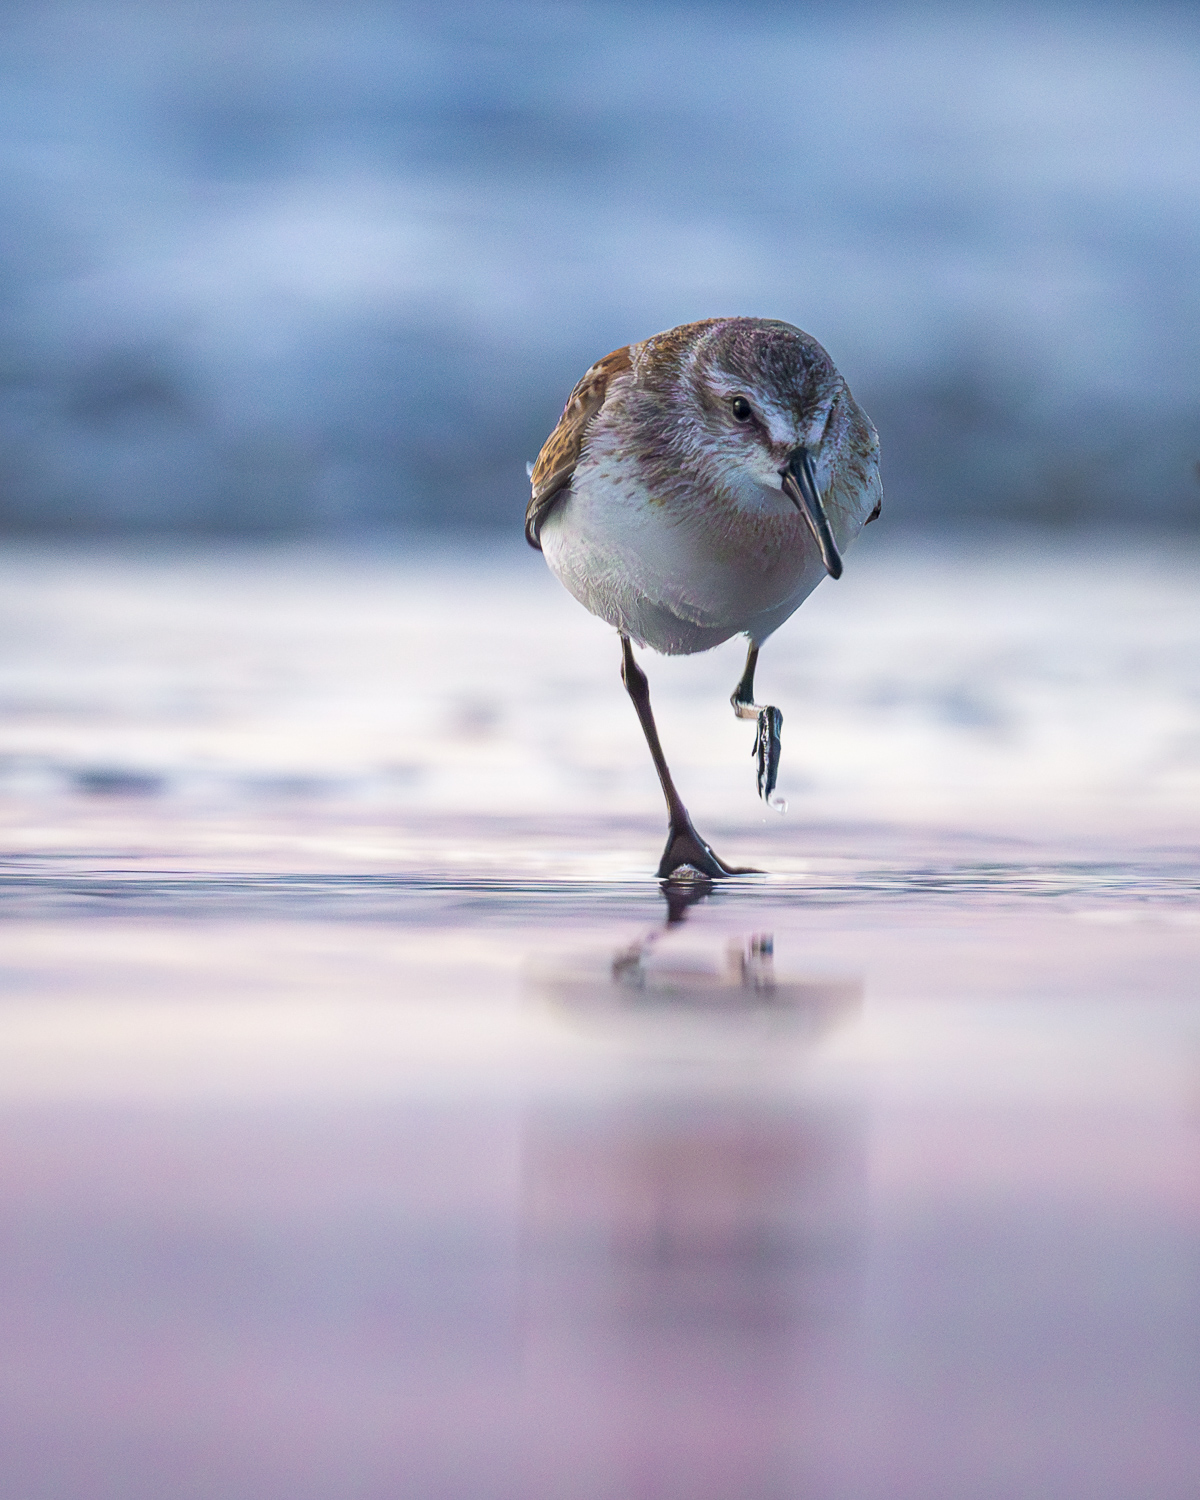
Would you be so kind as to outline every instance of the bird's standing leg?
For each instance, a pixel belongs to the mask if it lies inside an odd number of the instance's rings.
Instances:
[[[660,743],[650,703],[648,680],[636,662],[629,637],[622,633],[622,680],[637,712],[666,800],[669,818],[668,840],[657,872],[660,879],[666,879],[684,865],[712,878],[757,872],[727,866],[697,833],[673,783]]]
[[[731,703],[738,718],[757,720],[757,731],[752,751],[757,763],[757,784],[760,797],[769,803],[776,785],[781,749],[782,714],[776,707],[759,705],[754,702],[754,678],[759,648],[752,643],[749,648],[743,675],[731,697]]]

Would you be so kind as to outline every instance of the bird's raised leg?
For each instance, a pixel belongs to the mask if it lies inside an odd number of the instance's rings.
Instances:
[[[757,731],[752,751],[757,763],[757,784],[760,797],[769,803],[776,785],[781,749],[782,714],[776,707],[759,705],[754,702],[754,678],[758,655],[758,647],[752,643],[749,648],[743,675],[730,699],[735,713],[740,718],[757,720]]]
[[[648,680],[636,662],[629,637],[621,633],[622,655],[622,680],[637,712],[666,800],[669,818],[668,840],[657,872],[660,879],[666,879],[685,865],[704,875],[714,878],[757,872],[727,866],[697,833],[673,783],[660,743],[650,703]]]

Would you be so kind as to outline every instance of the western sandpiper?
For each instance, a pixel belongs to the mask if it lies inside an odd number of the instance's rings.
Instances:
[[[730,700],[737,716],[755,720],[758,793],[769,802],[777,780],[782,716],[776,707],[754,703],[754,676],[760,646],[800,605],[826,574],[840,577],[844,550],[880,511],[882,496],[876,432],[820,343],[787,322],[743,317],[689,323],[609,354],[589,369],[576,386],[531,471],[532,496],[526,514],[526,537],[573,596],[620,633],[623,681],[638,714],[666,798],[670,835],[657,873],[664,879],[685,866],[712,878],[747,872],[727,866],[696,832],[667,767],[652,714],[647,680],[633,656],[633,641],[666,654],[699,653],[743,632],[750,641],[745,670]]]

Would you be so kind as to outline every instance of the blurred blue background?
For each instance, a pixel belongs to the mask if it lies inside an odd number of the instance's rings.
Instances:
[[[1199,520],[1200,19],[1188,8],[1118,5],[958,8],[815,4],[303,4],[11,3],[0,12],[0,528],[15,530],[347,531],[398,525],[519,526],[525,471],[579,373],[604,351],[682,321],[726,312],[785,317],[824,341],[882,432],[891,521],[1145,519],[1178,525]]]

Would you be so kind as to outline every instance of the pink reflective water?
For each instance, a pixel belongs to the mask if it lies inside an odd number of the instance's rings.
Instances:
[[[1054,830],[1011,789],[1072,720],[1030,708],[1041,666],[1009,663],[987,690],[1026,704],[1003,735],[869,699],[870,665],[843,643],[855,715],[871,717],[884,767],[916,733],[951,763],[1004,770],[1008,793],[921,823],[914,811],[940,793],[918,770],[895,773],[907,817],[867,821],[888,773],[876,767],[853,816],[756,821],[724,796],[705,828],[720,847],[776,873],[670,904],[648,873],[663,833],[656,812],[620,817],[597,781],[598,810],[568,804],[588,779],[551,705],[523,699],[542,735],[551,812],[444,808],[436,769],[404,785],[366,776],[374,679],[347,679],[235,601],[228,606],[250,637],[226,673],[203,654],[225,637],[200,564],[131,578],[41,559],[43,609],[55,575],[110,623],[109,654],[28,623],[24,647],[10,643],[7,768],[0,1018],[0,1325],[4,1492],[25,1497],[605,1497],[1080,1497],[1192,1497],[1200,1458],[1200,1153],[1196,982],[1200,929],[1187,720],[1191,666],[1158,656],[1150,602],[1135,642],[1151,724],[1085,775]],[[453,749],[499,781],[520,759],[504,720]],[[1131,813],[1096,786],[1168,745]],[[159,777],[159,787],[78,782],[93,738],[106,743],[106,766]],[[430,757],[445,723],[422,703],[388,709]],[[322,739],[317,704],[338,694],[361,738]],[[1076,710],[1115,688],[1092,660],[1092,676],[1061,689]],[[548,672],[555,661],[531,614],[507,625]],[[37,703],[12,688],[21,651],[46,667]],[[178,635],[144,636],[155,590]],[[680,763],[707,788],[706,751],[684,748]],[[753,798],[748,745],[726,772]],[[1006,639],[1004,619],[974,618],[981,643]],[[667,704],[684,725],[699,679]],[[235,678],[258,659],[262,700]]]

